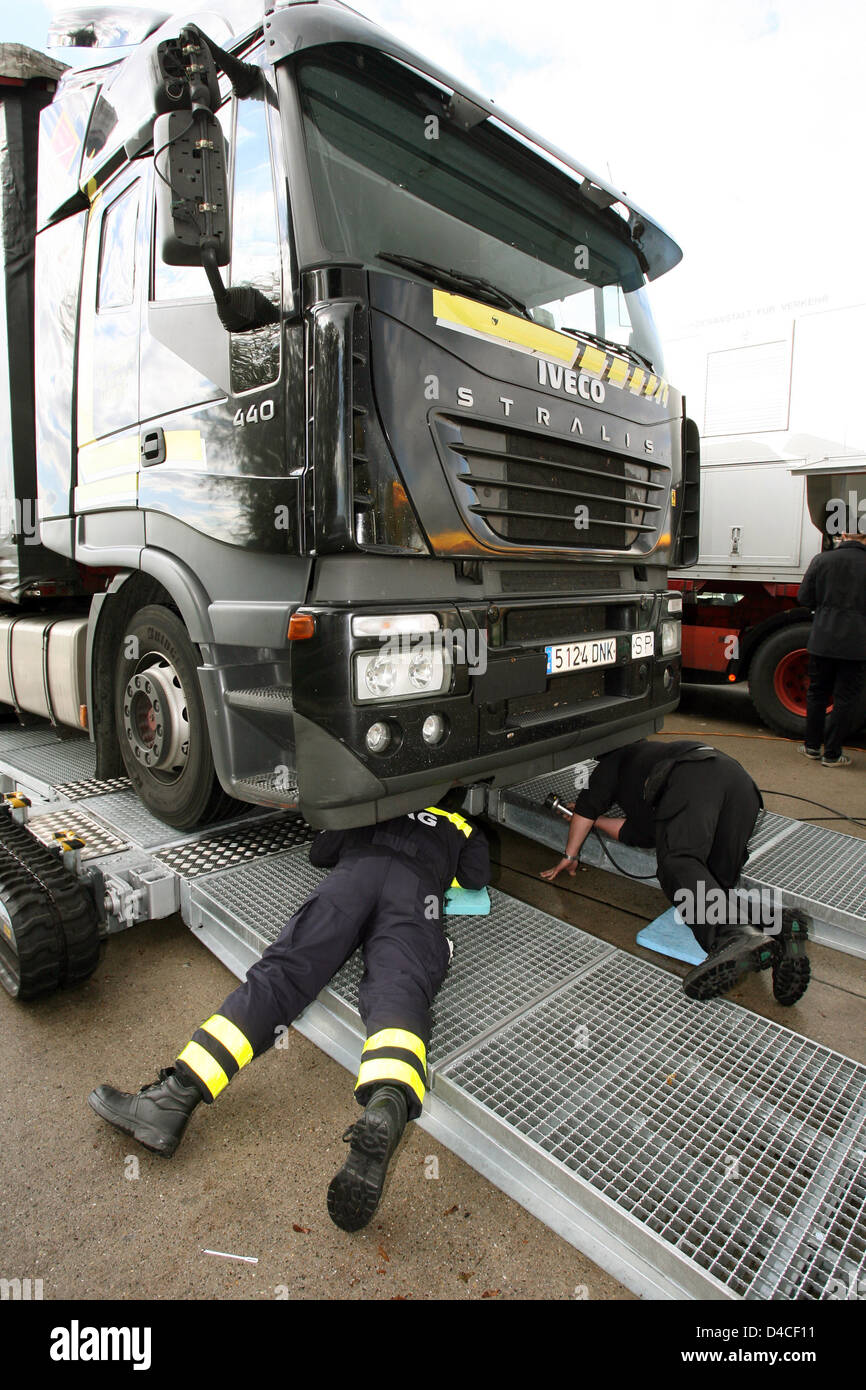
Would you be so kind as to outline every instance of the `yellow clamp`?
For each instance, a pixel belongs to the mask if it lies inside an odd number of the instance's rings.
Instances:
[[[65,851],[71,851],[85,848],[86,843],[83,839],[73,834],[66,832],[54,832],[53,838],[58,841],[61,847]]]

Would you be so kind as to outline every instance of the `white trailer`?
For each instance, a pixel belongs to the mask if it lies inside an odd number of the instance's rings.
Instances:
[[[866,398],[845,359],[866,335],[866,304],[835,306],[828,301],[803,301],[763,307],[696,324],[671,340],[671,357],[687,391],[689,410],[702,429],[700,550],[697,565],[682,572],[673,585],[683,591],[683,663],[685,679],[724,683],[748,680],[751,697],[764,722],[784,735],[803,737],[807,684],[807,643],[811,615],[798,604],[797,591],[810,561],[841,529],[866,531]]]

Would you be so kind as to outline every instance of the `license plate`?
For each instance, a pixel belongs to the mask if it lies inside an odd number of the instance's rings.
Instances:
[[[634,660],[654,654],[654,632],[632,633],[632,659]]]
[[[616,664],[616,638],[546,646],[547,664],[547,675],[556,675],[578,670]]]

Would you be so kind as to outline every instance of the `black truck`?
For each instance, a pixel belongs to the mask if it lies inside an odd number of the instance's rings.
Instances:
[[[218,14],[197,24],[146,15],[143,33],[123,32],[130,15],[79,11],[70,42],[98,44],[103,31],[136,44],[123,60],[74,71],[12,44],[0,48],[4,308],[0,568],[0,702],[90,734],[100,778],[127,775],[151,812],[181,829],[205,824],[248,802],[299,808],[317,828],[365,824],[433,802],[452,784],[504,785],[559,768],[657,730],[679,698],[681,598],[667,592],[669,571],[697,559],[699,442],[680,395],[667,380],[645,286],[680,262],[679,246],[629,199],[342,4],[321,0],[251,9],[249,31],[236,36]]]

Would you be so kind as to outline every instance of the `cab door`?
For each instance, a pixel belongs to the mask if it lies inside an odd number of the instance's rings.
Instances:
[[[77,473],[73,504],[77,515],[137,508],[140,459],[139,356],[141,303],[145,248],[142,211],[144,183],[139,166],[130,166],[96,194],[90,210],[85,245],[78,344],[77,391]]]

